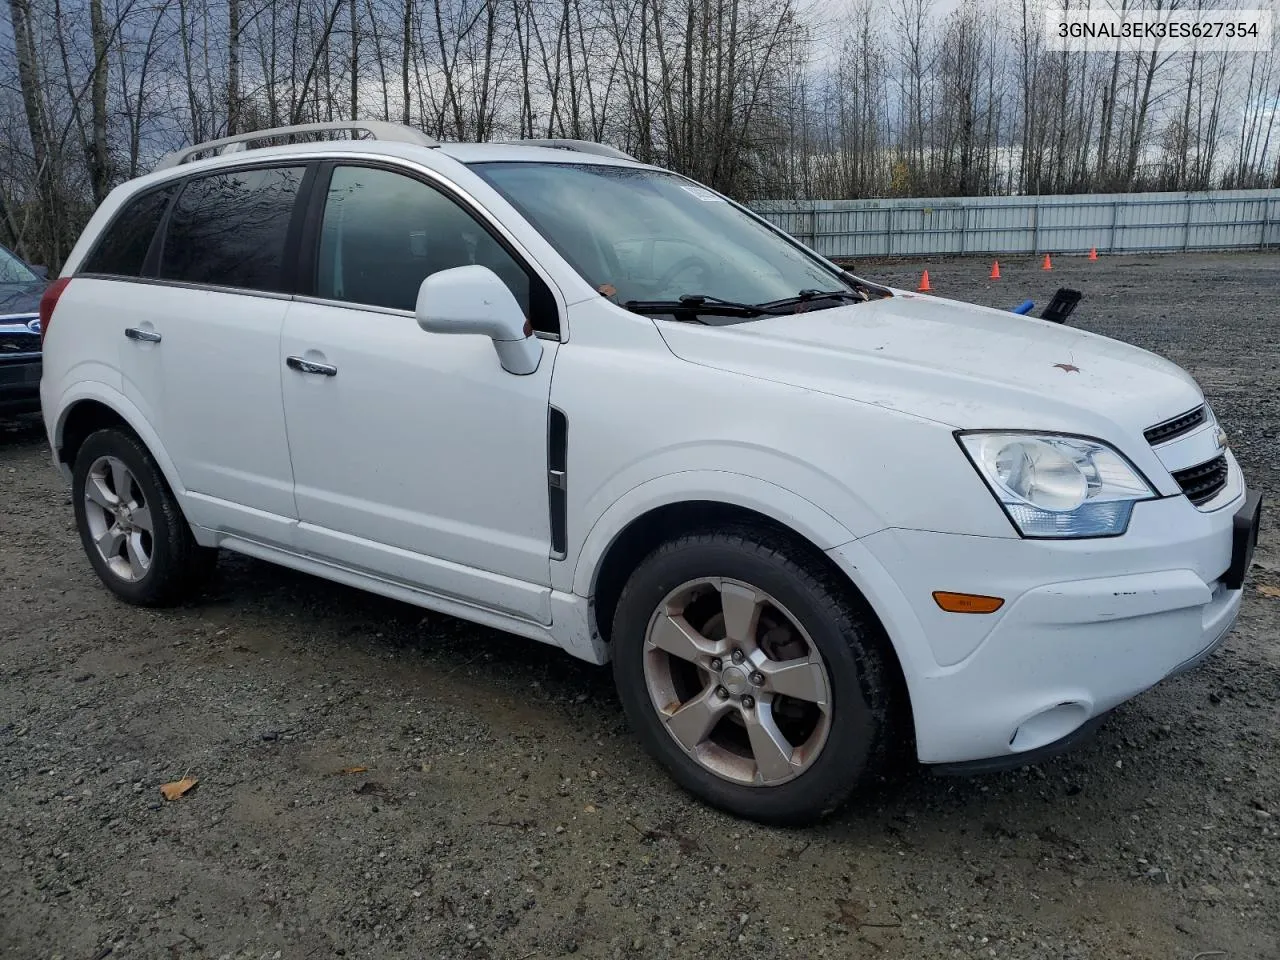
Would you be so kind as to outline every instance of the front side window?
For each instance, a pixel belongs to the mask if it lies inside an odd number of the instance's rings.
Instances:
[[[856,292],[846,279],[713,192],[667,171],[591,163],[483,162],[471,167],[525,216],[590,284],[619,303],[673,301],[683,296],[716,298],[749,304],[767,304],[818,291],[837,293],[823,303],[834,304]]]
[[[172,185],[143,194],[129,201],[104,232],[92,253],[86,259],[81,270],[88,273],[127,277],[140,277],[155,233],[170,199],[176,188]]]
[[[243,170],[197,178],[186,183],[170,214],[160,266],[161,279],[272,292],[285,292],[285,257],[289,224],[304,173],[303,166]]]
[[[40,282],[38,277],[18,258],[3,247],[0,247],[0,285],[26,285]]]
[[[323,217],[316,269],[316,295],[327,299],[413,311],[423,279],[434,273],[459,266],[476,264],[491,268],[508,286],[529,318],[532,280],[526,271],[475,218],[448,196],[421,181],[397,173],[372,167],[338,166],[332,173]]]

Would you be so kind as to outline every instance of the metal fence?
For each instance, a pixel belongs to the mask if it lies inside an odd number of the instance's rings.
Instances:
[[[1169,193],[779,202],[763,200],[752,208],[828,258],[979,253],[1023,254],[1084,252],[1095,246],[1099,252],[1162,252],[1197,250],[1262,249],[1280,244],[1280,190],[1238,190],[1188,193]]]

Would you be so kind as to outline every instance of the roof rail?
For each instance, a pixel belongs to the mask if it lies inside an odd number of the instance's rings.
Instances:
[[[522,139],[520,140],[503,142],[515,145],[538,146],[562,149],[618,159],[637,161],[635,157],[617,148],[604,144],[592,141],[572,139]]]
[[[439,146],[439,142],[409,126],[383,121],[370,120],[366,121],[341,121],[308,123],[260,130],[200,143],[168,153],[154,166],[155,171],[176,167],[191,160],[200,154],[216,150],[222,153],[238,152],[247,149],[247,145],[252,142],[321,133],[344,132],[365,132],[373,140],[407,143],[430,147]]]

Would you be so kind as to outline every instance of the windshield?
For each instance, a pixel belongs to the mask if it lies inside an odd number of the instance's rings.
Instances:
[[[39,282],[39,278],[20,260],[6,249],[0,245],[0,285],[27,284]]]
[[[844,278],[715,193],[673,173],[633,167],[569,163],[487,162],[472,165],[474,170],[516,207],[593,287],[619,304],[676,300],[683,296],[713,298],[745,304],[762,304],[794,298],[803,291],[850,293],[854,290]]]

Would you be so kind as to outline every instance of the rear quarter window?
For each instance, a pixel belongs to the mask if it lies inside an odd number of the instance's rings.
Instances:
[[[142,277],[147,255],[166,208],[177,188],[174,184],[136,196],[125,204],[100,237],[94,249],[81,267],[81,272],[126,277]]]
[[[240,170],[201,177],[188,181],[175,201],[166,228],[159,273],[160,279],[271,292],[286,292],[286,249],[289,227],[304,174],[305,166]]]

